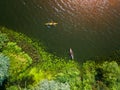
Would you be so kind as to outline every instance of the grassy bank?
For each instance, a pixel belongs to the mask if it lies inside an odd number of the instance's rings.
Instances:
[[[120,69],[118,63],[112,58],[111,60],[107,58],[103,62],[99,63],[96,62],[97,59],[91,60],[85,60],[87,61],[81,64],[74,60],[69,60],[58,57],[55,56],[45,51],[45,47],[39,41],[31,39],[23,34],[15,32],[12,30],[8,29],[4,27],[1,27],[0,30],[0,63],[0,78],[1,76],[0,82],[2,87],[3,85],[6,90],[120,90]],[[118,57],[116,61],[119,61]]]

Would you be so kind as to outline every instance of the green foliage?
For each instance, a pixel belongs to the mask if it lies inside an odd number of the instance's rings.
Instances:
[[[120,49],[115,51],[114,51],[110,57],[109,56],[109,61],[113,61],[113,60],[117,62],[119,65],[120,63]]]
[[[0,83],[1,85],[3,81],[8,77],[8,73],[9,63],[9,58],[6,56],[2,54],[0,54]]]
[[[35,84],[43,80],[44,79],[53,80],[53,79],[58,81],[62,83],[68,82],[70,84],[70,88],[74,90],[80,89],[81,87],[81,81],[79,68],[78,63],[74,62],[76,61],[72,61],[70,60],[66,61],[63,59],[55,57],[52,55],[45,52],[43,52],[42,51],[41,56],[43,59],[41,63],[38,63],[33,66],[29,71],[28,76],[31,76],[32,78],[33,81],[34,79],[34,84]],[[63,75],[60,74],[62,73]]]
[[[0,32],[0,49],[2,49],[5,45],[8,40],[8,39],[7,35]]]
[[[70,90],[70,87],[68,83],[67,82],[65,83],[60,83],[53,80],[49,81],[48,80],[44,80],[42,81],[36,86],[34,90]]]
[[[65,67],[67,68],[65,72],[64,69],[61,73],[57,73],[55,76],[55,80],[56,80],[62,83],[68,82],[70,86],[71,89],[74,90],[80,90],[82,86],[82,80],[81,82],[80,72],[78,68],[77,67],[77,66],[72,67],[74,66],[69,67],[71,66],[67,67],[67,64]],[[69,63],[68,63],[68,64],[72,65]]]
[[[101,81],[97,81],[96,83],[92,88],[92,90],[111,90]]]
[[[95,62],[89,61],[87,61],[87,62],[83,64],[82,76],[83,80],[83,90],[92,90],[92,86],[95,84],[95,77],[96,73],[95,68]]]
[[[51,80],[54,79],[62,83],[68,82],[69,83],[71,88],[74,88],[74,90],[79,88],[81,87],[80,73],[78,65],[75,61],[71,61],[71,60],[66,62],[64,59],[56,58],[55,58],[51,55],[45,56],[45,53],[44,56],[45,57],[43,61],[44,62],[38,63],[35,67],[31,67],[33,68],[31,69],[29,75],[32,76],[32,77],[35,82],[36,83],[37,83],[42,80],[45,79]]]
[[[83,85],[83,90],[94,90],[92,89],[97,90],[118,90],[120,89],[116,89],[119,88],[118,83],[120,83],[119,81],[120,73],[120,69],[118,65],[115,61],[111,62],[107,62],[107,61],[102,64],[96,64],[95,62],[87,61],[87,62],[83,64],[82,72],[84,73],[82,73],[83,83],[82,81]]]
[[[120,82],[117,82],[116,85],[117,85],[116,90],[120,90]]]
[[[4,27],[2,27],[1,29],[0,27],[1,32],[5,33],[9,38],[9,41],[12,42],[16,42],[18,46],[20,46],[24,52],[25,51],[30,57],[31,55],[31,57],[33,61],[33,63],[37,63],[36,62],[38,63],[41,59],[40,53],[38,53],[43,51],[42,47],[43,49],[43,46],[40,42],[39,44],[39,46],[37,42],[38,42],[40,41],[34,40],[32,38],[32,40],[28,37],[25,35],[21,33],[14,32],[13,30],[8,29]]]
[[[7,88],[5,89],[7,90],[19,90],[17,86],[11,86]]]
[[[15,45],[17,44],[13,42],[9,42],[3,51],[3,53],[9,57],[10,59],[10,66],[9,70],[10,78],[10,82],[12,82],[16,80],[21,79],[20,75],[19,77],[20,73],[21,73],[25,70],[26,70],[27,67],[32,63],[32,59],[28,56],[29,55],[22,51],[22,50],[19,46]],[[15,77],[17,78],[14,78]]]
[[[9,84],[14,83],[19,83],[16,81],[19,81],[20,87],[19,89],[24,90],[26,86],[25,84],[24,86],[21,84],[27,82],[27,87],[29,86],[34,89],[31,90],[59,90],[57,89],[64,90],[113,90],[120,90],[120,69],[118,65],[115,61],[119,62],[120,58],[120,50],[116,51],[114,55],[109,58],[98,58],[100,57],[95,58],[96,63],[92,61],[88,61],[84,63],[83,63],[82,67],[76,62],[71,60],[67,60],[60,58],[57,57],[51,54],[46,52],[41,43],[36,42],[36,40],[32,40],[26,36],[20,33],[17,33],[7,29],[8,28],[0,28],[0,29],[4,34],[0,34],[0,50],[2,50],[4,54],[8,56],[10,58],[9,77]],[[3,65],[4,59],[1,59],[0,55],[0,60],[2,60],[1,64],[0,67],[0,82],[1,82],[9,75],[7,74],[4,73],[8,73],[7,72],[8,66]],[[11,86],[6,90],[18,90],[18,86]],[[7,68],[3,71],[1,67],[3,67],[3,66]],[[7,36],[9,37],[9,41],[12,41],[7,44],[8,39]],[[105,61],[114,61],[112,62],[103,62]],[[36,85],[37,84],[35,88],[32,86]],[[4,78],[3,75],[4,75],[6,76]],[[15,42],[17,43],[12,43]]]
[[[117,86],[118,88],[117,84],[119,80],[118,80],[120,76],[120,69],[118,65],[115,61],[111,61],[113,62],[104,62],[102,66],[103,72],[103,82],[111,88],[113,89],[111,90],[116,90]]]
[[[32,78],[34,81],[34,83],[38,83],[42,80],[45,79],[49,79],[49,80],[53,79],[52,75],[53,74],[46,71],[44,71],[40,69],[40,70],[35,67],[33,68],[29,71],[29,76],[32,76]]]

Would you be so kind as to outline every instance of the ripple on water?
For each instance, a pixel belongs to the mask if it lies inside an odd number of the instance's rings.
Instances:
[[[22,32],[24,32],[41,40],[50,48],[51,52],[56,52],[63,55],[66,54],[63,52],[70,47],[72,47],[75,52],[80,54],[77,56],[88,56],[106,54],[110,52],[111,50],[109,49],[115,49],[115,48],[120,46],[120,41],[119,43],[120,37],[120,9],[120,0],[28,0],[20,0],[17,2],[17,0],[13,0],[16,1],[16,2],[13,2],[8,10],[9,11],[11,16],[10,17],[14,17],[13,22],[15,22],[10,24],[17,29],[22,30]],[[45,27],[44,23],[48,22],[51,20],[58,22],[58,26],[49,28]],[[8,18],[8,21],[12,19]]]

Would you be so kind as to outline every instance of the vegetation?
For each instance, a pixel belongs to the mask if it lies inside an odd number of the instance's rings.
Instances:
[[[120,67],[118,64],[119,59],[119,55],[120,53],[114,54],[114,56],[117,55],[117,57],[111,57],[103,59],[100,60],[103,62],[96,62],[97,59],[87,60],[86,62],[82,63],[78,63],[77,61],[73,60],[68,60],[58,57],[46,52],[45,49],[41,43],[36,40],[32,40],[23,34],[14,32],[11,30],[6,29],[8,28],[1,27],[0,30],[1,31],[0,36],[0,81],[1,85],[5,83],[2,82],[6,79],[7,79],[7,83],[4,85],[6,89],[7,90],[120,90]]]
[[[8,40],[8,39],[7,35],[0,32],[0,50],[2,50],[2,49],[5,45]]]
[[[114,90],[119,87],[118,86],[117,84],[120,83],[119,80],[120,82],[120,69],[118,65],[115,61],[111,62],[107,62],[103,63],[102,67],[101,67],[103,70],[103,82],[109,87]]]
[[[10,59],[9,75],[10,78],[9,79],[10,82],[13,82],[20,79],[19,76],[19,74],[25,70],[32,62],[31,56],[30,58],[29,55],[22,51],[22,50],[18,45],[17,47],[16,43],[12,42],[8,42],[7,46],[4,48],[3,53],[9,57]],[[15,77],[17,78],[14,78]]]
[[[35,90],[70,90],[70,87],[68,83],[63,83],[57,82],[53,80],[49,81],[48,80],[44,80],[40,82],[34,89]]]
[[[95,68],[95,62],[91,62],[89,61],[83,64],[83,87],[84,85],[83,90],[92,90],[92,86],[94,86],[95,82],[95,77],[96,73]]]
[[[2,83],[8,76],[8,72],[9,62],[9,58],[6,56],[2,54],[0,54],[0,85],[2,85]]]

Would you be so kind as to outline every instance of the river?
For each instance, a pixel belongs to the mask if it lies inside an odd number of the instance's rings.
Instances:
[[[16,31],[21,32],[31,37],[35,38],[39,40],[47,47],[47,51],[54,54],[58,56],[67,57],[69,52],[69,48],[72,48],[76,59],[81,59],[88,58],[96,56],[108,56],[114,51],[118,49],[120,49],[120,0],[0,0],[0,25],[5,26]],[[51,21],[53,21],[59,23],[55,26],[51,26],[49,27],[44,24]]]

